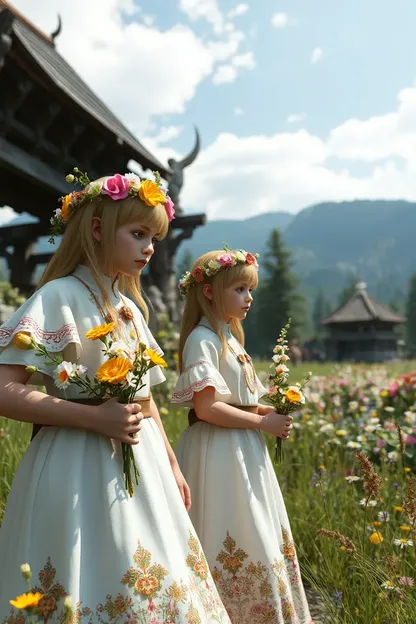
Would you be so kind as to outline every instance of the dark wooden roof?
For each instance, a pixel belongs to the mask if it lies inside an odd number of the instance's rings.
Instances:
[[[169,177],[169,169],[157,160],[119,120],[112,112],[95,94],[56,50],[52,39],[40,31],[27,20],[12,6],[4,0],[0,0],[0,10],[9,10],[15,17],[12,28],[12,33],[30,58],[54,85],[94,120],[105,127],[113,136],[118,145],[124,145],[131,150],[130,158],[134,159],[144,167],[160,171],[162,176]]]
[[[406,318],[390,310],[387,306],[376,301],[368,295],[365,288],[365,284],[361,282],[357,284],[356,292],[346,303],[341,306],[331,315],[320,322],[325,325],[365,322],[377,321],[392,324],[401,324],[406,322]]]

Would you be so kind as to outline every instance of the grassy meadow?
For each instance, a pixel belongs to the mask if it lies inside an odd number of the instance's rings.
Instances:
[[[275,468],[285,499],[306,581],[318,590],[327,607],[329,623],[380,624],[416,623],[416,485],[414,479],[416,464],[416,372],[416,362],[398,362],[379,367],[357,366],[337,368],[330,364],[303,364],[291,370],[291,380],[298,381],[311,369],[314,377],[307,391],[307,402],[302,412],[296,415],[294,430],[289,441],[284,444],[284,462]],[[15,470],[29,440],[31,428],[27,425],[0,418],[0,516],[2,515]],[[174,447],[186,423],[186,410],[171,409],[168,402],[169,387],[162,394],[156,396],[170,441]],[[262,377],[266,375],[268,362],[257,362],[257,369]],[[173,374],[167,385],[172,387],[175,379]],[[269,439],[271,454],[273,450],[273,440]]]

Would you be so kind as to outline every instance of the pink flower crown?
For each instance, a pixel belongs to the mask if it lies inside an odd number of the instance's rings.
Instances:
[[[66,181],[70,183],[77,182],[84,188],[80,191],[75,191],[61,198],[61,207],[56,210],[50,221],[52,226],[49,242],[54,243],[54,237],[62,235],[69,220],[76,210],[100,195],[109,197],[114,201],[126,199],[128,197],[139,197],[148,207],[154,207],[160,204],[164,205],[169,222],[175,217],[174,203],[161,187],[161,177],[158,171],[153,172],[155,180],[142,179],[134,173],[118,174],[107,177],[102,180],[91,182],[87,174],[75,167],[72,174],[66,176]]]
[[[181,295],[186,296],[190,287],[203,280],[207,277],[211,277],[223,269],[229,269],[239,264],[254,265],[258,271],[258,264],[257,260],[259,253],[252,254],[243,250],[231,250],[225,246],[224,253],[202,265],[197,266],[191,271],[186,272],[179,281],[178,286]]]

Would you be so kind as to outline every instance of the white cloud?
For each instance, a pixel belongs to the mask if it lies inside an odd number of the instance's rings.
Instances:
[[[217,85],[222,84],[228,84],[234,82],[237,76],[237,72],[236,68],[232,65],[223,65],[218,67],[213,77],[213,83]]]
[[[183,191],[182,204],[207,213],[210,219],[242,218],[269,211],[284,210],[295,212],[309,205],[323,201],[337,201],[363,198],[376,199],[382,198],[393,199],[401,198],[416,201],[416,87],[399,92],[397,110],[384,115],[363,120],[350,119],[333,129],[325,140],[302,129],[268,136],[261,135],[240,137],[230,133],[222,133],[202,151],[197,160],[186,173],[186,181]],[[366,163],[365,169],[357,173],[360,160]],[[350,162],[354,162],[354,174],[349,169]],[[333,160],[337,160],[337,170],[333,169]]]
[[[232,60],[233,65],[238,68],[243,67],[249,69],[254,69],[255,63],[253,52],[250,51],[246,53],[234,56]]]
[[[305,120],[307,116],[306,113],[302,112],[304,113],[295,113],[288,115],[286,122],[290,124],[299,123]]]
[[[225,20],[223,15],[218,6],[217,0],[180,0],[179,5],[179,9],[185,13],[191,21],[196,21],[203,19],[209,22],[213,26],[215,34],[220,34],[224,31]]]
[[[312,52],[311,59],[310,59],[312,64],[315,64],[321,60],[323,56],[323,52],[322,48],[316,46]]]
[[[247,4],[241,3],[239,4],[238,4],[232,9],[228,12],[227,17],[230,19],[243,15],[249,10],[249,6]]]
[[[279,28],[280,29],[284,28],[288,25],[289,21],[289,19],[287,13],[281,12],[274,14],[271,19],[271,23],[275,28]]]
[[[187,103],[193,98],[200,83],[215,73],[218,63],[227,65],[239,54],[244,35],[232,26],[229,32],[203,40],[197,36],[190,26],[178,24],[163,30],[150,22],[153,18],[143,15],[133,0],[74,0],[69,4],[64,0],[44,0],[40,3],[34,3],[30,0],[14,0],[15,7],[46,32],[51,32],[56,26],[56,11],[62,15],[63,29],[57,41],[57,49],[91,87],[134,133],[147,133],[153,117],[166,114],[180,114],[185,111]],[[182,4],[193,18],[203,17],[221,31],[226,22],[214,0],[182,0]],[[220,78],[225,73],[221,69]],[[246,70],[243,66],[238,71]]]
[[[233,112],[235,116],[239,116],[243,114],[244,112],[242,108],[238,107],[234,107]]]
[[[5,224],[13,219],[18,216],[18,213],[17,213],[11,208],[7,206],[5,207],[1,207],[0,210],[0,225],[4,225]]]

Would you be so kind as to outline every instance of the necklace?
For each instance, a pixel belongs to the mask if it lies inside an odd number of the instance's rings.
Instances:
[[[130,320],[133,325],[137,342],[140,342],[140,336],[134,317],[133,311],[126,304],[123,297],[120,292],[120,296],[124,304],[118,311],[119,316],[124,320]],[[104,310],[97,296],[86,282],[79,277],[72,274],[71,276],[75,279],[82,283],[89,292],[93,299],[96,305],[99,310],[102,317],[105,322],[111,322],[112,320],[111,316]],[[134,336],[130,335],[131,339]]]
[[[241,364],[246,387],[253,394],[255,394],[257,385],[256,374],[254,366],[251,358],[243,348],[243,353],[237,353],[228,341],[227,343],[228,348],[232,354],[236,357],[237,361]]]

